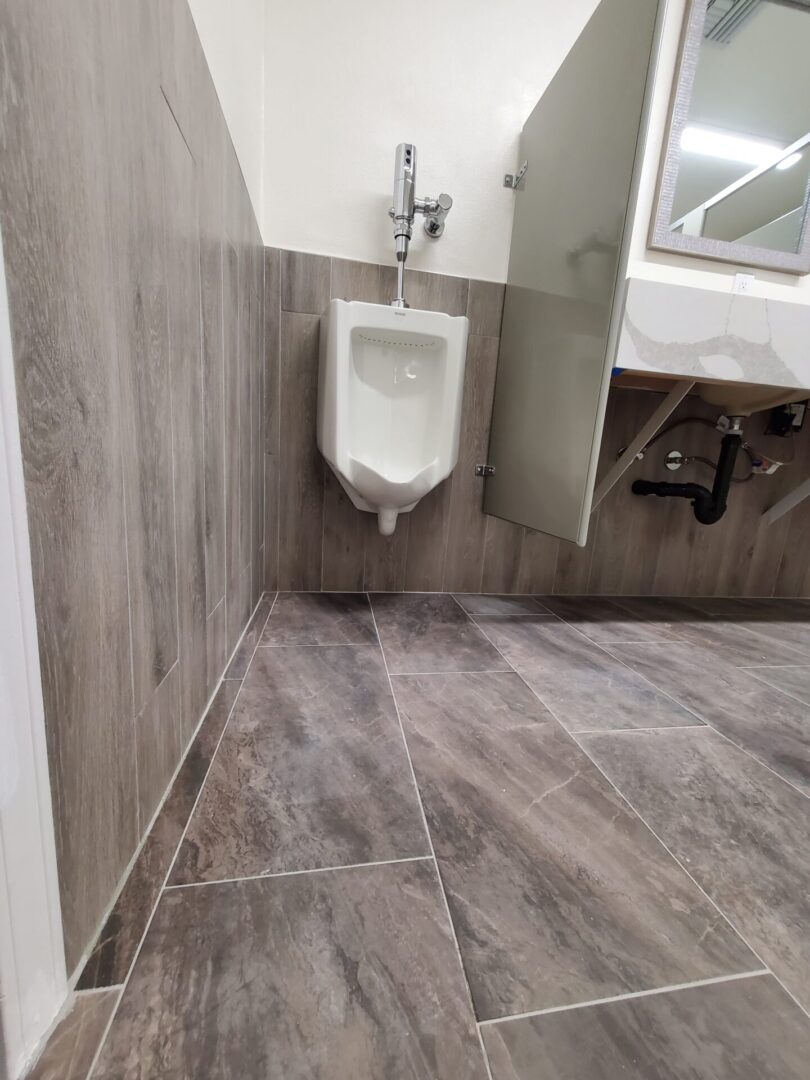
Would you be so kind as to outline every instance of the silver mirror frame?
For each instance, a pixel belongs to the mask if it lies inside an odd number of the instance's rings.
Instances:
[[[674,233],[669,229],[681,156],[680,140],[687,121],[703,35],[708,0],[691,0],[682,31],[680,50],[671,97],[666,136],[664,141],[648,244],[649,249],[676,253],[798,275],[810,274],[810,183],[805,198],[805,211],[801,229],[800,249],[798,253],[781,252],[746,244]]]

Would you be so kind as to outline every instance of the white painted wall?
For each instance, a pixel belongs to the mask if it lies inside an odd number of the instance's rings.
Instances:
[[[67,992],[46,746],[29,544],[2,245],[0,240],[0,598],[0,839],[0,1012],[10,1078],[19,1076],[64,1002]]]
[[[506,278],[514,195],[502,185],[503,173],[516,171],[518,136],[525,120],[596,6],[596,0],[502,0],[495,4],[481,0],[343,0],[266,0],[264,239],[272,245],[377,262],[394,263],[391,225],[385,211],[390,207],[395,146],[402,141],[414,142],[418,151],[418,195],[426,198],[447,190],[455,201],[442,239],[429,241],[418,218],[407,266],[498,281]]]
[[[652,100],[647,142],[641,176],[637,209],[632,232],[628,276],[719,291],[730,292],[734,275],[741,270],[747,273],[753,272],[748,268],[686,256],[648,250],[646,246],[667,119],[670,98],[677,60],[682,24],[688,0],[668,0],[658,67]],[[806,304],[810,304],[810,275],[800,277],[755,269],[756,279],[750,291],[751,295]]]
[[[189,0],[190,7],[260,228],[262,224],[264,145],[264,44],[265,0]]]

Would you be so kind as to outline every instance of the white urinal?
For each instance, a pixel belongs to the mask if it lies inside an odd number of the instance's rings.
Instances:
[[[449,475],[457,460],[468,319],[434,312],[333,299],[321,319],[317,438],[319,448],[357,509],[377,514],[380,533],[393,534],[399,513],[410,511],[422,497]]]

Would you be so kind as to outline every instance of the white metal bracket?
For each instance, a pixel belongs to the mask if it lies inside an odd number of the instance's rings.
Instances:
[[[635,461],[638,455],[655,435],[693,387],[695,380],[681,380],[676,383],[605,476],[595,491],[591,509],[595,510],[605,497]]]
[[[528,169],[528,161],[524,161],[518,172],[515,174],[505,174],[504,179],[504,186],[513,189],[517,189]]]

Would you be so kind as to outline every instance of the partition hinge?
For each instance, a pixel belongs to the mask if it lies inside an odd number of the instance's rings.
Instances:
[[[528,169],[528,161],[524,161],[517,174],[505,174],[504,179],[504,186],[515,190],[520,184]]]
[[[491,477],[495,475],[495,467],[485,464],[475,464],[475,475],[481,477]]]

